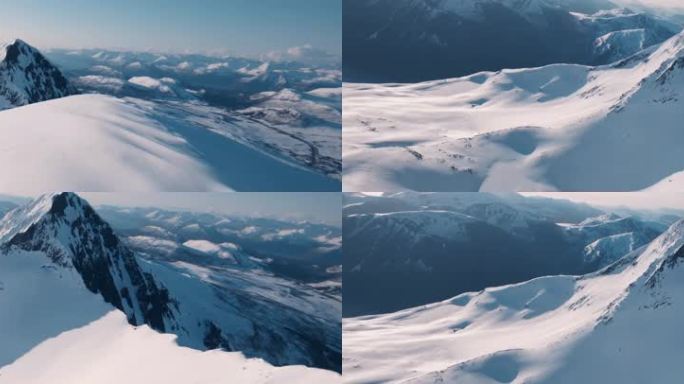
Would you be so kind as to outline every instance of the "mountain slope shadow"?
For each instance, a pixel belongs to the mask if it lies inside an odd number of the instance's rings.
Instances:
[[[55,337],[64,332],[82,327],[101,318],[109,312],[115,309],[86,289],[77,274],[51,267],[51,261],[43,254],[31,252],[15,251],[0,255],[0,327],[0,339],[2,343],[0,350],[0,367],[10,364],[21,356],[48,339]]]
[[[225,136],[200,127],[180,123],[176,120],[162,116],[156,115],[154,117],[185,139],[196,152],[196,156],[205,159],[218,180],[236,190],[256,190],[267,191],[277,189],[281,191],[300,191],[305,187],[310,190],[329,191],[339,191],[341,187],[340,180],[335,180],[281,160],[235,141]]]

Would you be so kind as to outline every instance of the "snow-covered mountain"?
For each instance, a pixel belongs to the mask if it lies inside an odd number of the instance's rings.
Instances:
[[[122,245],[109,226],[103,222],[91,207],[75,195],[67,193],[43,196],[26,206],[15,209],[6,214],[0,223],[0,242],[4,251],[40,252],[45,254],[56,267],[72,269],[82,276],[85,286],[94,293],[100,294],[106,302],[126,313],[130,323],[136,325],[147,324],[160,331],[165,331],[163,316],[168,313],[169,300],[167,292],[156,285],[152,279],[146,277],[139,267],[132,252]]]
[[[573,210],[572,204],[556,210],[554,203],[517,196],[478,194],[424,194],[402,193],[383,197],[361,196],[347,196],[343,215],[345,303],[344,310],[345,316],[381,313],[436,301],[460,293],[497,285],[515,283],[546,275],[581,274],[598,270],[630,252],[648,243],[663,232],[672,221],[654,222],[637,217],[608,214],[574,205],[574,217],[567,212]]]
[[[344,190],[492,191],[540,190],[587,191],[631,191],[649,188],[674,190],[684,182],[684,158],[677,155],[684,138],[680,125],[684,100],[680,91],[684,88],[684,34],[680,33],[658,46],[649,48],[617,63],[594,67],[571,64],[555,64],[543,67],[478,73],[467,77],[405,85],[363,85],[345,84]]]
[[[479,292],[463,294],[445,301],[384,315],[345,319],[343,323],[345,380],[349,383],[397,382],[408,383],[539,383],[618,382],[627,384],[649,382],[675,382],[684,376],[684,371],[677,362],[684,352],[679,334],[684,298],[682,294],[684,243],[684,221],[679,221],[646,246],[628,254],[612,265],[595,273],[582,276],[549,276],[514,285],[486,289]]]
[[[145,325],[158,332],[174,334],[179,345],[199,350],[219,349],[240,352],[248,358],[259,357],[274,365],[302,365],[340,371],[341,345],[339,323],[341,300],[300,283],[273,275],[260,268],[236,245],[225,244],[222,255],[207,255],[227,262],[224,266],[180,261],[164,262],[136,255],[83,199],[72,193],[59,193],[44,196],[27,205],[8,212],[0,223],[0,286],[0,335],[11,347],[0,352],[0,366],[9,364],[46,339],[94,321],[114,310],[120,311],[132,326]],[[195,241],[184,244],[194,252],[211,252],[206,243]],[[22,281],[41,281],[47,282],[31,285],[24,291]]]
[[[18,38],[9,44],[0,44],[0,110],[67,96],[77,93],[76,89],[69,83],[60,70],[48,61],[38,50]]]
[[[36,193],[47,190],[144,191],[212,191],[249,190],[270,191],[335,190],[339,188],[339,181],[294,160],[300,157],[315,167],[320,164],[323,168],[330,163],[339,165],[334,159],[334,149],[326,150],[304,144],[299,139],[273,132],[270,127],[241,118],[231,118],[222,110],[204,105],[116,98],[112,96],[88,94],[58,99],[0,112],[0,140],[8,146],[0,154],[0,178],[6,193]],[[326,137],[340,141],[339,135]],[[262,150],[270,142],[270,152]]]
[[[523,68],[555,63],[604,64],[629,56],[648,46],[662,42],[683,29],[678,23],[649,13],[637,12],[619,7],[609,1],[587,0],[558,1],[552,0],[352,0],[344,2],[344,81],[363,82],[414,82],[465,75],[486,70],[493,71],[508,68]]]

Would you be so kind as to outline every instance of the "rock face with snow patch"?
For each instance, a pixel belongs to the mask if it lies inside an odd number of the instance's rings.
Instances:
[[[0,246],[5,250],[16,248],[26,251],[42,251],[58,266],[75,269],[81,276],[86,287],[94,293],[100,294],[106,302],[125,312],[130,323],[134,325],[147,324],[159,331],[165,331],[164,316],[170,316],[168,292],[162,287],[157,286],[153,278],[141,270],[132,252],[121,243],[108,224],[103,221],[87,203],[71,192],[51,195],[46,195],[27,206],[18,208],[8,213],[0,224]]]
[[[345,103],[344,190],[365,190],[464,191],[635,191],[651,188],[655,190],[678,190],[684,178],[684,158],[679,154],[684,137],[680,122],[684,103],[684,33],[679,33],[658,46],[650,47],[611,65],[587,66],[572,64],[552,64],[544,67],[484,72],[461,78],[402,85],[375,85],[345,84]],[[443,105],[435,102],[436,98],[444,101]]]
[[[5,109],[72,95],[77,93],[76,89],[71,85],[57,67],[52,64],[35,48],[18,39],[11,43],[0,47],[0,109]]]

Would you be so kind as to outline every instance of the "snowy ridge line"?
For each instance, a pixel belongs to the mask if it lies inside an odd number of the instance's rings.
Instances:
[[[339,370],[341,352],[339,326],[334,320],[341,309],[341,302],[310,287],[266,273],[235,245],[226,243],[220,256],[240,263],[233,269],[216,269],[183,262],[165,263],[138,258],[114,233],[112,228],[83,200],[73,193],[55,193],[42,196],[27,205],[8,212],[0,223],[0,263],[17,263],[28,273],[51,273],[58,277],[70,275],[68,295],[86,296],[103,302],[94,311],[101,316],[101,308],[120,309],[131,326],[146,325],[158,332],[174,334],[178,345],[198,350],[221,349],[227,351],[240,351],[245,357],[262,359],[275,366],[304,365],[331,370]],[[4,288],[15,291],[13,278],[8,281],[0,276]],[[15,303],[10,302],[8,311],[21,314],[14,305],[26,305],[21,299]],[[27,292],[41,297],[49,293],[38,290]],[[189,243],[207,251],[207,243]],[[0,314],[0,335],[4,334],[3,319]],[[17,344],[21,347],[32,341],[26,338]],[[34,260],[34,266],[24,267],[26,260]],[[49,306],[59,315],[60,305]],[[36,322],[45,321],[48,317],[37,317]],[[0,352],[0,366],[4,356]]]
[[[376,381],[395,383],[467,382],[474,383],[509,382],[517,384],[528,383],[561,383],[586,382],[592,378],[605,378],[616,375],[619,382],[636,383],[644,370],[665,382],[682,373],[658,369],[669,366],[669,360],[646,358],[657,347],[673,353],[682,348],[667,334],[677,328],[677,312],[684,302],[680,289],[683,272],[680,264],[684,256],[684,220],[680,220],[652,242],[598,272],[582,276],[551,276],[538,278],[522,283],[487,289],[476,293],[466,293],[444,301],[388,314],[345,319],[343,323],[345,338],[345,377],[349,383],[368,383]],[[635,325],[644,326],[644,334],[625,336]],[[617,345],[625,352],[616,356],[604,353]],[[600,365],[582,368],[599,356],[603,356]],[[624,370],[614,370],[621,365]]]
[[[464,77],[413,84],[345,84],[345,130],[343,184],[345,190],[432,191],[607,190],[635,191],[648,188],[675,189],[682,178],[675,177],[684,169],[684,161],[672,155],[683,132],[677,129],[677,111],[684,100],[681,93],[683,78],[680,61],[684,51],[684,33],[680,33],[656,48],[647,50],[615,64],[593,67],[571,64],[554,64],[537,68],[483,72]],[[645,129],[649,121],[659,121],[657,129]],[[663,149],[655,154],[641,149],[657,147]],[[579,175],[571,169],[588,169]]]

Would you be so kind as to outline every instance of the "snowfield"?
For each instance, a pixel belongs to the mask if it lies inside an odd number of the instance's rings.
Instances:
[[[530,383],[674,383],[684,377],[684,368],[679,362],[684,354],[684,342],[680,331],[684,298],[684,270],[681,263],[684,258],[684,221],[678,221],[658,238],[604,269],[585,276],[555,276],[538,278],[524,283],[463,294],[445,301],[388,314],[347,319],[343,321],[344,377],[346,383],[453,383],[457,384]]]
[[[130,98],[121,99],[103,95],[78,95],[34,104],[0,112],[0,184],[4,192],[18,194],[57,190],[101,191],[161,191],[300,190],[335,190],[337,181],[277,156],[269,154],[231,136],[232,124],[218,119],[216,110],[197,104],[167,104]]]
[[[299,366],[274,367],[259,359],[247,359],[239,352],[208,351],[204,352],[178,346],[170,335],[159,334],[145,326],[133,327],[128,324],[123,313],[111,311],[99,319],[80,328],[65,332],[41,344],[12,364],[0,369],[0,383],[70,384],[163,383],[176,384],[200,383],[207,384],[247,383],[259,384],[296,383],[332,383],[341,382],[341,376],[333,372]]]
[[[0,334],[4,345],[0,352],[0,383],[70,384],[163,382],[184,384],[194,382],[213,384],[233,382],[260,383],[312,383],[340,381],[340,376],[333,372],[299,366],[275,367],[259,359],[248,359],[240,352],[202,351],[178,346],[173,335],[161,334],[145,326],[134,327],[128,324],[124,313],[114,309],[100,298],[87,290],[78,274],[52,266],[52,261],[40,253],[12,252],[0,255],[0,318]]]
[[[684,115],[684,33],[680,33],[658,47],[648,49],[615,64],[597,67],[569,64],[556,64],[538,68],[483,72],[466,77],[412,84],[344,84],[344,102],[343,188],[347,191],[392,191],[405,190],[428,191],[633,191],[646,189],[669,190],[681,189],[684,157],[680,155],[684,137],[680,122]]]

